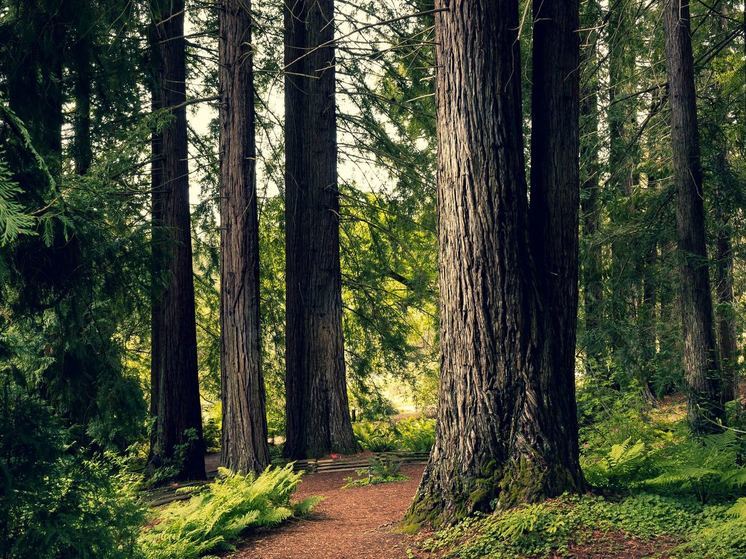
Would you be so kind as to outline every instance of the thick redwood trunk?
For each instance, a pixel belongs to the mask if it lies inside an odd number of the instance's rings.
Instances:
[[[535,0],[533,4],[532,99],[530,228],[533,254],[541,297],[541,308],[544,325],[541,357],[542,395],[551,416],[552,459],[558,461],[572,478],[567,488],[579,488],[583,484],[579,461],[577,412],[575,397],[575,362],[578,295],[578,237],[580,186],[579,171],[579,5],[578,0]]]
[[[223,0],[220,9],[219,75],[221,92],[220,119],[221,126],[220,147],[221,186],[220,195],[221,241],[221,325],[222,463],[231,470],[243,472],[261,472],[269,463],[265,402],[265,391],[260,358],[259,281],[259,239],[256,182],[255,123],[250,0]]]
[[[349,452],[355,450],[356,444],[349,417],[342,326],[341,276],[339,246],[339,196],[337,182],[337,161],[334,50],[334,0],[289,0],[285,5],[285,137],[286,159],[285,182],[286,222],[286,456],[293,458],[322,456],[332,451]]]
[[[472,511],[536,500],[577,488],[580,481],[574,463],[565,463],[572,442],[555,440],[560,427],[555,424],[566,410],[555,416],[558,407],[567,404],[562,395],[545,393],[550,374],[542,376],[541,367],[549,352],[543,336],[548,323],[542,314],[539,287],[548,285],[542,274],[540,282],[533,266],[528,235],[528,205],[522,146],[520,65],[517,0],[438,0],[436,18],[439,253],[441,372],[436,440],[411,512],[413,519],[451,522]],[[557,391],[566,388],[565,379],[558,379]]]
[[[153,204],[154,225],[162,229],[154,238],[154,280],[157,285],[154,295],[152,377],[156,385],[152,395],[155,423],[150,462],[152,468],[178,459],[179,479],[205,478],[201,416],[198,381],[194,290],[193,285],[189,198],[187,129],[185,99],[185,73],[184,0],[153,0],[151,6],[154,22],[154,65],[157,70],[154,107],[172,108],[173,121],[161,131],[159,151],[154,137],[155,157],[160,150],[160,164],[154,165]]]
[[[718,430],[717,422],[723,419],[723,407],[721,401],[721,382],[713,323],[713,312],[707,261],[702,173],[700,157],[688,0],[667,0],[663,7],[666,59],[671,117],[671,131],[673,176],[677,191],[677,229],[680,270],[681,304],[684,341],[684,356],[685,374],[688,387],[688,411],[690,426],[695,433]]]

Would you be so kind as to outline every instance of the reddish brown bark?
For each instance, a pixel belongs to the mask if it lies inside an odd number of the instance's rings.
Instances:
[[[259,284],[259,238],[256,181],[255,124],[253,72],[253,58],[251,48],[251,5],[249,0],[223,0],[220,9],[220,43],[219,47],[221,100],[220,109],[220,163],[221,173],[220,204],[221,226],[221,326],[222,463],[231,470],[243,472],[263,470],[269,463],[265,403],[265,390],[260,357]]]
[[[355,450],[356,444],[349,417],[342,325],[341,276],[339,249],[339,197],[337,181],[337,154],[335,93],[334,0],[289,0],[285,5],[285,112],[286,290],[286,434],[285,453],[288,458],[319,457],[333,451],[347,453]]]

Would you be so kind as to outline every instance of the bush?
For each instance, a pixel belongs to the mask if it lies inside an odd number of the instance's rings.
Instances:
[[[103,457],[94,458],[71,445],[66,432],[61,428],[46,405],[19,384],[8,380],[0,389],[0,512],[0,556],[9,559],[41,559],[65,557],[105,559],[124,559],[140,557],[135,544],[143,516],[143,510],[137,501],[131,480],[117,473],[115,466]]]
[[[140,544],[147,559],[195,559],[207,553],[231,550],[234,542],[251,529],[276,525],[294,516],[307,514],[319,502],[319,498],[312,497],[295,504],[291,503],[291,497],[301,479],[302,474],[293,472],[291,464],[282,468],[269,468],[259,476],[234,474],[221,468],[219,478],[187,501],[174,503],[157,512],[150,525],[141,535]]]
[[[353,424],[353,429],[361,447],[372,452],[398,451],[421,452],[428,452],[434,443],[435,435],[435,420],[426,418],[408,418],[397,421],[359,422]]]

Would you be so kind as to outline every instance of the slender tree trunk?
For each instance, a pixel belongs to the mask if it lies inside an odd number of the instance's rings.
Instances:
[[[173,121],[162,129],[160,141],[160,164],[155,166],[153,180],[159,179],[153,190],[154,225],[162,227],[162,232],[153,240],[164,244],[154,247],[154,265],[163,267],[155,270],[155,281],[162,280],[162,287],[156,295],[158,302],[152,309],[159,314],[153,317],[153,371],[150,377],[156,380],[155,401],[155,430],[150,459],[151,468],[170,462],[178,468],[177,479],[196,479],[205,477],[204,456],[197,364],[196,332],[189,203],[188,150],[185,98],[185,76],[184,0],[152,0],[151,7],[153,15],[157,77],[156,92],[159,99],[154,105],[165,108],[172,107]]]
[[[220,111],[221,132],[220,139],[221,194],[220,199],[221,231],[221,329],[222,335],[221,358],[222,402],[222,463],[231,470],[243,472],[261,472],[269,463],[265,402],[265,390],[260,357],[259,284],[259,237],[256,183],[255,122],[250,0],[223,0],[220,9],[220,33],[219,56],[221,98]]]
[[[666,58],[671,116],[671,133],[673,160],[673,174],[677,192],[677,229],[680,270],[681,303],[684,340],[684,362],[686,379],[688,386],[688,413],[690,426],[695,433],[719,430],[717,423],[724,417],[721,395],[722,385],[713,325],[713,311],[707,263],[702,173],[700,155],[688,0],[665,0],[663,7]]]
[[[441,370],[436,441],[410,513],[411,519],[450,523],[471,512],[540,499],[574,489],[581,483],[574,464],[566,462],[573,442],[556,440],[566,398],[558,393],[566,384],[552,371],[542,375],[541,368],[554,349],[543,338],[549,321],[540,312],[539,286],[548,284],[543,275],[537,283],[528,234],[528,205],[522,142],[518,0],[436,0],[436,22],[439,255]],[[550,376],[559,383],[550,394],[545,393]],[[577,226],[577,207],[566,226]],[[569,3],[577,19],[577,3]]]
[[[598,377],[602,366],[604,347],[604,338],[602,334],[603,314],[603,265],[601,245],[595,237],[599,230],[601,208],[599,202],[600,188],[599,184],[600,170],[599,158],[600,140],[598,132],[599,119],[598,111],[597,42],[593,36],[594,32],[585,33],[582,64],[583,76],[580,103],[580,110],[582,178],[581,189],[582,232],[585,246],[582,277],[585,337],[586,371],[592,377]],[[586,4],[585,22],[583,27],[590,28],[600,15],[600,8],[594,0]]]
[[[77,174],[84,175],[90,167],[92,159],[91,136],[91,81],[90,44],[81,38],[76,46],[74,61],[75,66],[74,89],[75,106],[74,121],[74,142],[73,146],[75,169]]]
[[[715,290],[717,305],[715,310],[717,337],[720,354],[723,378],[722,398],[724,403],[738,398],[738,358],[737,333],[734,308],[732,230],[728,205],[730,191],[737,186],[737,179],[734,179],[728,160],[728,142],[720,124],[727,121],[728,106],[723,98],[721,85],[716,80],[713,86],[714,104],[719,118],[712,124],[715,129],[719,144],[714,163],[715,171],[715,185],[716,189],[714,199],[716,228],[715,251]],[[726,3],[721,3],[719,10],[720,14],[715,25],[717,33],[722,35],[726,14]]]
[[[164,197],[163,164],[163,133],[157,129],[151,135],[151,358],[150,381],[150,412],[152,419],[158,415],[158,405],[160,389],[160,360],[162,353],[160,337],[164,328],[161,324],[162,311],[161,298],[165,265],[164,250],[166,243],[164,232],[162,201]],[[151,109],[154,113],[162,109],[160,47],[155,25],[149,27],[150,67],[151,74],[150,79]],[[151,432],[151,457],[156,444],[156,431],[154,427]]]
[[[285,183],[286,218],[286,456],[290,458],[318,457],[333,451],[350,452],[357,448],[349,416],[342,325],[341,279],[339,245],[339,197],[337,181],[337,157],[335,93],[334,0],[289,0],[285,5],[285,137],[286,159]]]
[[[738,395],[738,355],[736,327],[734,317],[733,260],[732,243],[727,224],[720,221],[716,238],[715,289],[717,300],[717,336],[723,371],[723,402],[734,400]]]

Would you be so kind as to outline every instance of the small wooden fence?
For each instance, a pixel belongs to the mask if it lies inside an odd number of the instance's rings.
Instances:
[[[369,468],[375,460],[394,462],[401,464],[423,464],[427,462],[429,452],[379,452],[365,455],[345,456],[335,458],[300,460],[294,463],[294,470],[315,474],[351,471]],[[189,499],[192,492],[216,477],[217,473],[217,462],[213,460],[206,460],[208,481],[176,483],[143,492],[143,499],[152,507],[161,506],[176,501]]]

